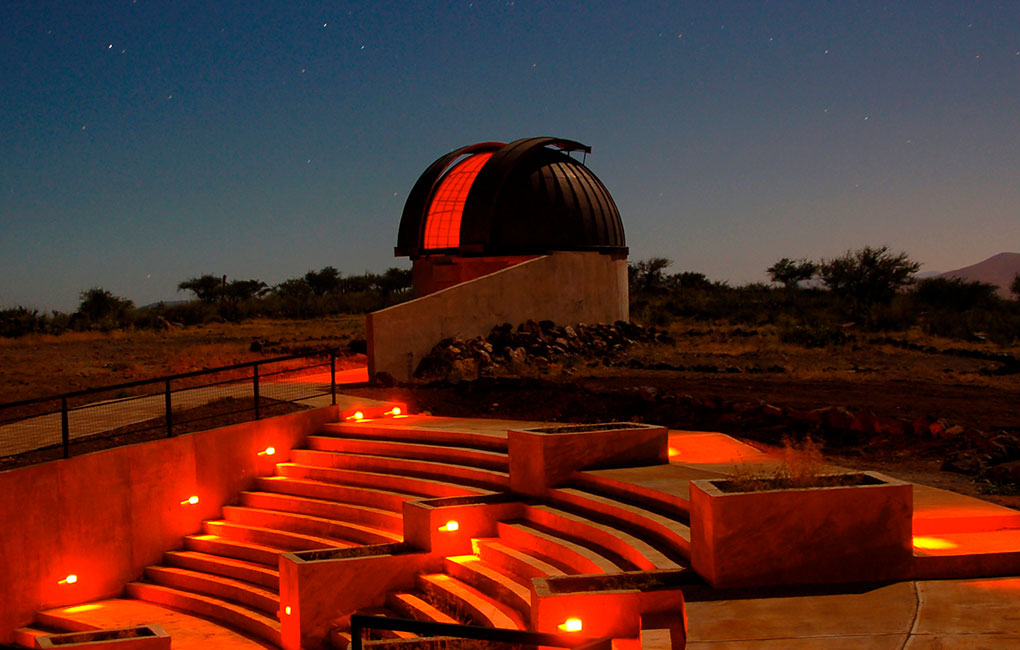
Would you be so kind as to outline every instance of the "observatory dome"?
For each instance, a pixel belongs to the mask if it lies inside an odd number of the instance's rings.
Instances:
[[[626,238],[617,206],[605,186],[582,161],[569,155],[573,152],[591,153],[590,147],[573,141],[549,137],[519,139],[511,143],[487,142],[462,147],[444,155],[429,166],[414,185],[404,206],[395,254],[415,258],[434,255],[482,257],[538,255],[559,251],[589,251],[627,255]]]

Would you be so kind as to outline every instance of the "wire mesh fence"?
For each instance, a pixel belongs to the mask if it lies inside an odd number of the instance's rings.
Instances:
[[[55,396],[0,405],[0,469],[58,458],[100,449],[263,418],[336,403],[336,352],[329,351],[282,357],[81,391]]]

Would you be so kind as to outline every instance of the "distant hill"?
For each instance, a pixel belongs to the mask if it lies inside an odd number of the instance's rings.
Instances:
[[[1002,252],[976,264],[958,269],[940,273],[935,277],[950,278],[958,278],[968,281],[980,281],[998,286],[1000,295],[1004,297],[1011,297],[1009,287],[1015,277],[1020,271],[1020,253]]]

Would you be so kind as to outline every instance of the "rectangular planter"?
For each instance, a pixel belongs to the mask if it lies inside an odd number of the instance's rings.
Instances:
[[[912,562],[912,485],[875,472],[859,472],[869,483],[864,485],[768,490],[753,492],[727,492],[718,487],[725,479],[691,480],[691,560],[693,569],[715,588],[900,580],[909,576]]]
[[[603,423],[597,424],[564,425],[508,431],[509,470],[511,490],[517,493],[538,497],[546,496],[549,489],[563,484],[578,470],[655,465],[668,463],[668,431],[665,427],[636,423]]]
[[[557,633],[560,625],[570,618],[581,619],[583,627],[580,633],[589,638],[614,638],[614,648],[621,639],[640,639],[642,628],[670,630],[671,650],[682,650],[686,645],[687,622],[683,589],[691,584],[692,578],[688,570],[658,570],[594,575],[548,576],[532,579],[531,625],[538,632]]]
[[[135,627],[104,630],[98,630],[49,635],[38,637],[37,642],[39,648],[49,649],[78,648],[92,650],[169,650],[171,646],[171,637],[159,625],[144,625]]]

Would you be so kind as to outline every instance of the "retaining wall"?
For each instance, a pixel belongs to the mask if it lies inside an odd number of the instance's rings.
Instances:
[[[37,610],[119,596],[126,583],[138,577],[146,566],[158,562],[165,550],[181,547],[183,537],[199,530],[204,519],[220,518],[221,505],[235,501],[239,492],[252,487],[255,476],[272,474],[275,463],[288,459],[289,451],[325,423],[338,420],[338,407],[328,407],[176,437],[116,448],[0,473],[0,643],[12,643],[14,629],[32,621]],[[259,456],[257,452],[271,445],[277,450],[274,456]],[[69,573],[79,576],[75,584],[59,584]],[[180,504],[193,494],[200,498],[196,505]]]
[[[529,320],[550,320],[562,324],[609,322],[629,319],[627,264],[626,258],[591,252],[559,252],[536,258],[405,303],[367,315],[368,364],[370,377],[385,371],[401,382],[410,379],[420,360],[442,339],[456,336],[467,338],[485,335],[496,325],[506,322],[516,324]]]

